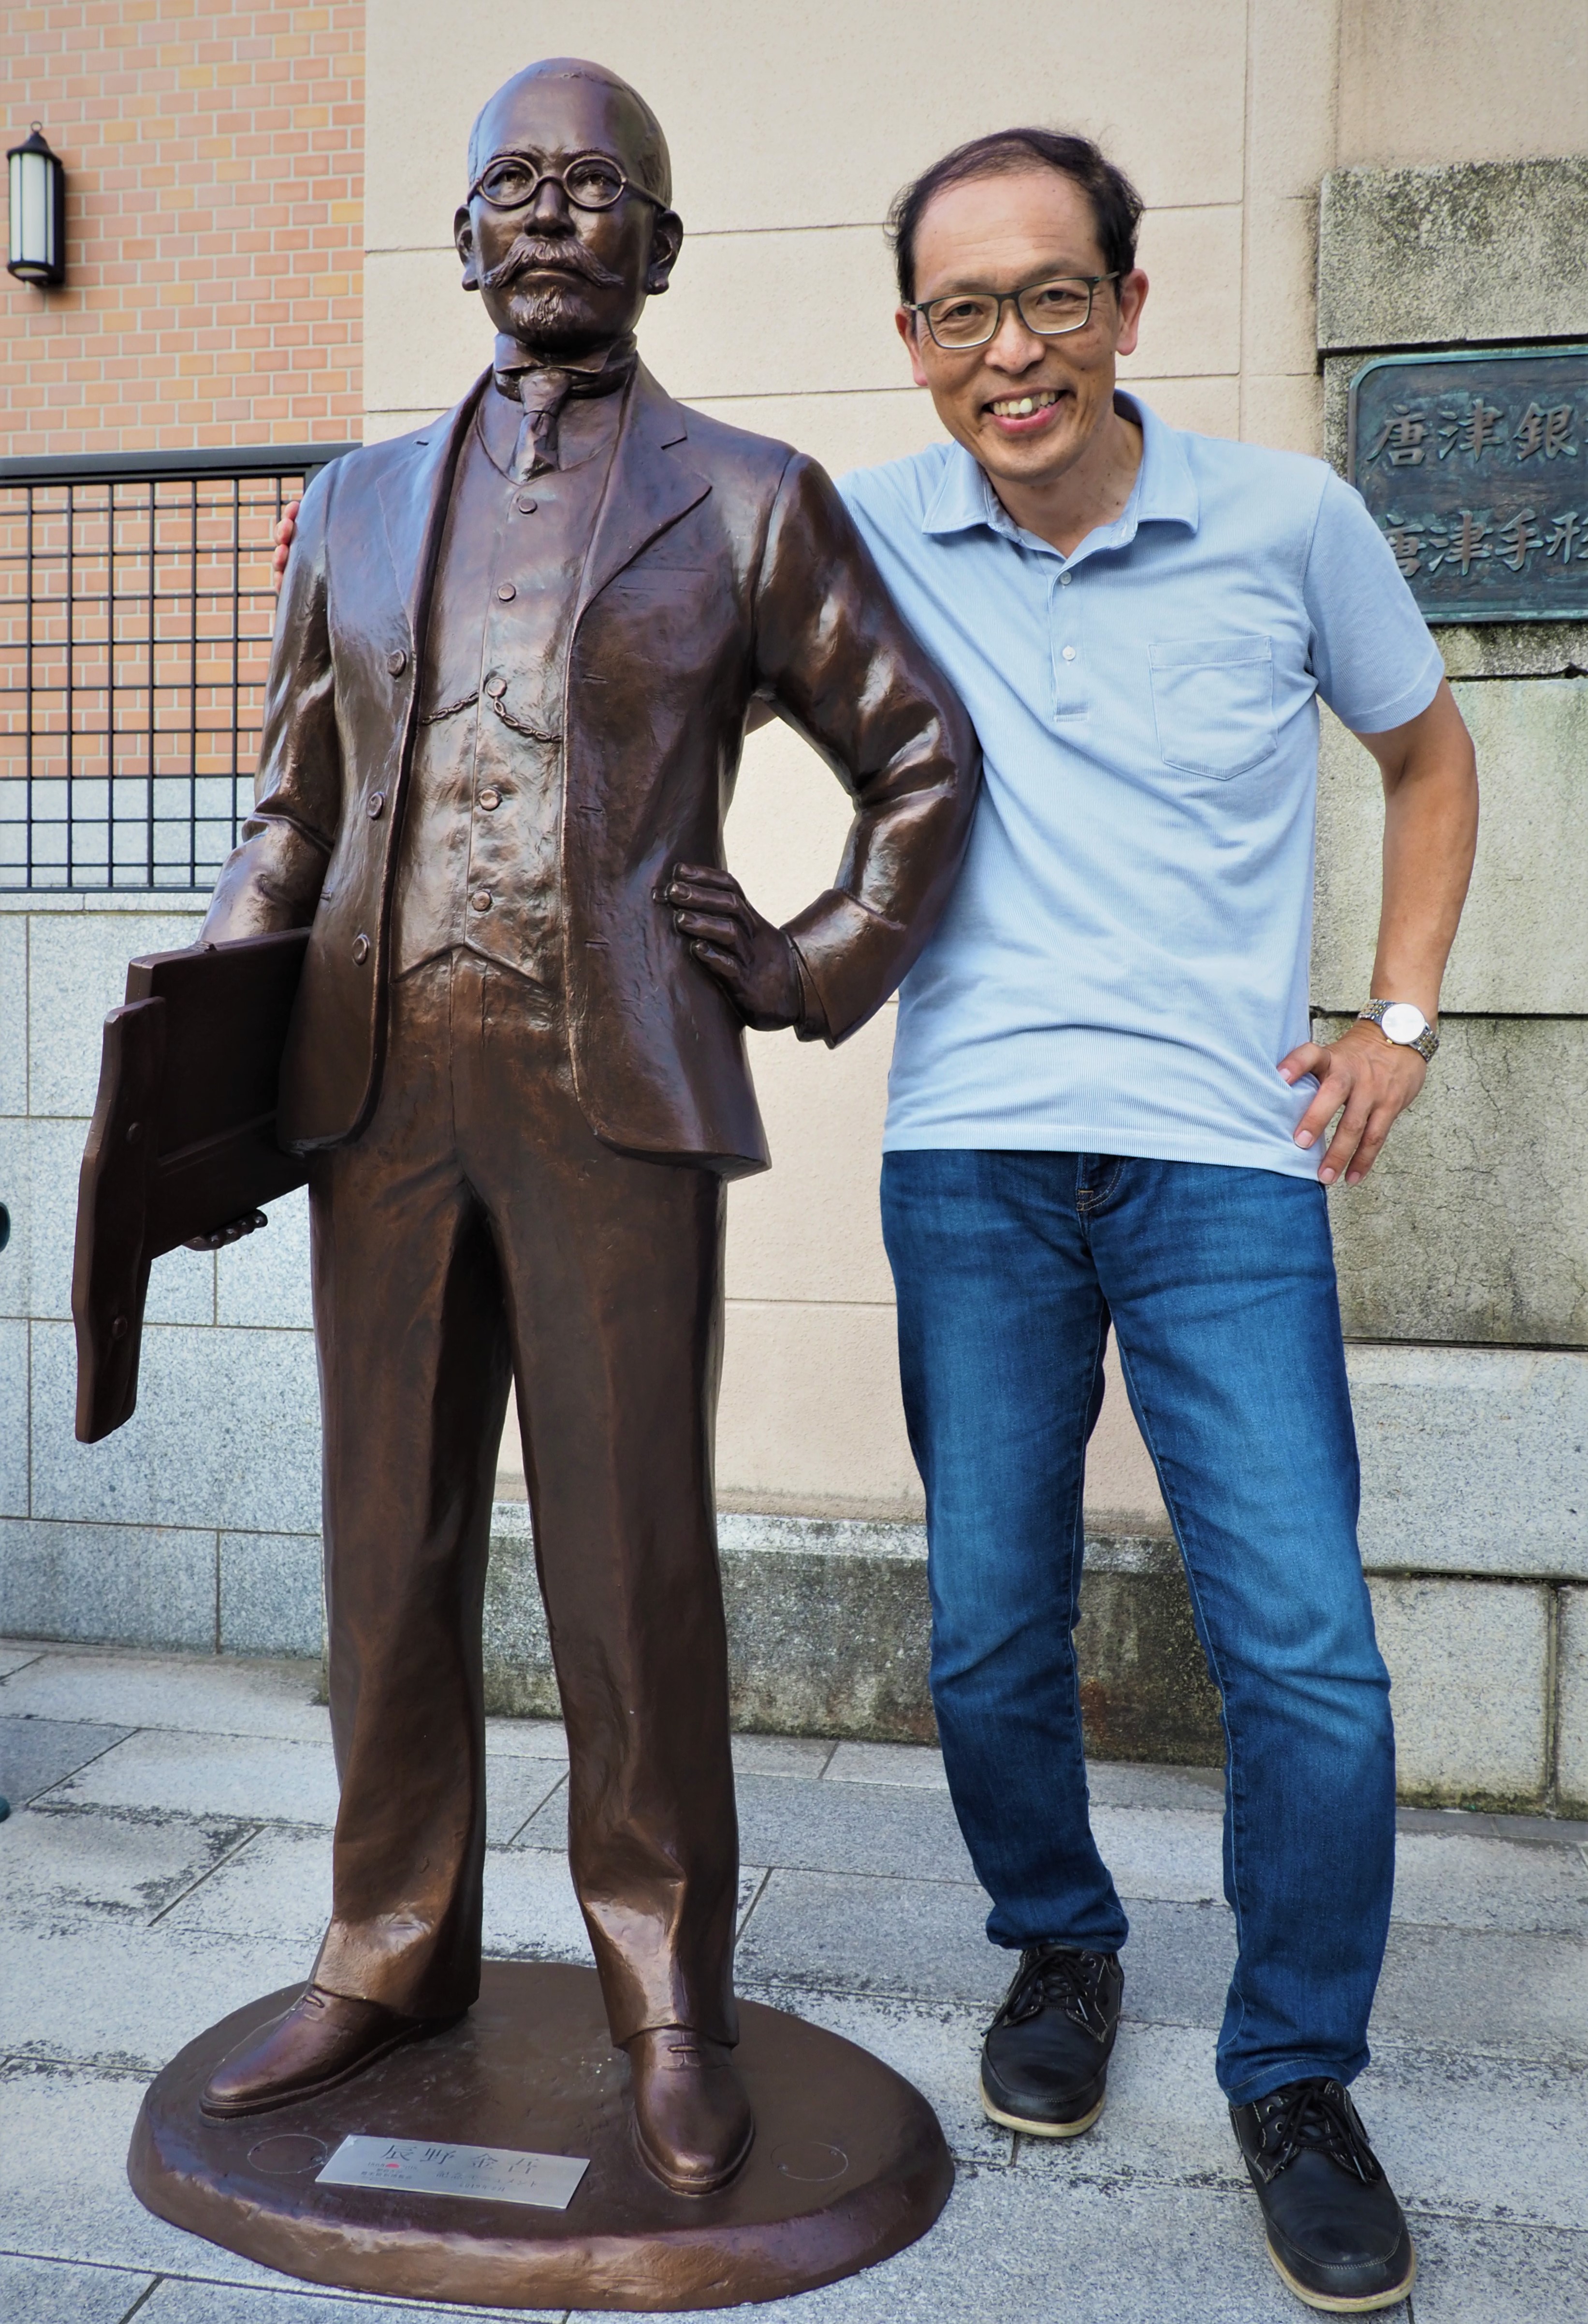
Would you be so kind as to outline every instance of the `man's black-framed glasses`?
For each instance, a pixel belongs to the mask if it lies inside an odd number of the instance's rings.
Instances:
[[[1103,283],[1119,281],[1118,272],[1100,275],[1045,278],[1006,294],[967,290],[924,302],[910,302],[909,311],[922,317],[934,341],[946,351],[966,351],[992,342],[1000,328],[1005,307],[1012,303],[1027,328],[1040,337],[1060,336],[1084,328],[1091,318],[1095,290]]]
[[[540,170],[527,157],[511,154],[495,156],[469,188],[467,199],[479,196],[492,208],[506,211],[530,208],[547,181],[559,186],[569,204],[583,209],[599,211],[613,208],[630,190],[664,211],[669,204],[627,177],[616,161],[603,153],[577,156],[559,170]]]

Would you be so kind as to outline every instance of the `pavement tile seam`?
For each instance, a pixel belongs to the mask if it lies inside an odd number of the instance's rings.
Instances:
[[[247,1830],[229,1849],[152,1916],[146,1925],[152,1928],[200,1887],[217,1872],[234,1860],[266,1828],[262,1824],[255,1824]]]
[[[849,1880],[889,1886],[907,1878],[911,1886],[977,1891],[980,1884],[973,1877],[962,1879],[927,1876],[917,1873],[870,1872],[850,1869],[836,1870],[798,1860],[778,1860],[774,1856],[765,1868],[771,1872],[794,1872],[833,1880]],[[516,1854],[536,1853],[557,1858],[566,1858],[566,1847],[561,1842],[554,1846],[537,1841],[521,1842],[515,1840],[512,1845]]]
[[[141,2062],[43,2059],[9,2052],[0,2058],[0,2084],[13,2084],[53,2077],[69,2080],[148,2083],[148,2068]]]
[[[859,1981],[841,1983],[820,1974],[784,1969],[773,1982],[764,1978],[736,1981],[739,1997],[769,2001],[770,2006],[792,2007],[796,1999],[842,2001],[863,1999],[913,2010],[928,2011],[938,2006],[972,2007],[963,1999],[941,2006],[931,1996],[899,1987]],[[1559,2050],[1542,2041],[1536,2050],[1479,2044],[1465,2036],[1446,2045],[1423,2042],[1416,2054],[1440,2061],[1468,2056],[1506,2064],[1588,2067],[1588,2060],[1562,2059]],[[1216,2023],[1202,2017],[1161,2012],[1148,2015],[1126,2005],[1122,2014],[1122,2024],[1143,2028],[1210,2034],[1216,2033]],[[1375,2058],[1392,2048],[1390,2040],[1375,2036],[1372,2043]],[[981,2014],[990,2018],[994,2005],[990,2002]]]
[[[759,1902],[765,1893],[771,1876],[771,1867],[762,1870],[753,1890],[738,1920],[735,1933],[736,1939],[742,1939]]]
[[[552,1786],[550,1790],[522,1820],[507,1840],[494,1843],[497,1848],[511,1849],[519,1847],[522,1834],[548,1805],[551,1803],[567,1784],[568,1778],[565,1773]],[[523,1843],[526,1848],[533,1843]]]
[[[0,2080],[5,2079],[5,2070],[11,2066],[38,2068],[47,2072],[88,2073],[111,2080],[129,2079],[147,2082],[162,2071],[169,2058],[114,2051],[74,2053],[60,2046],[23,2043],[0,2054]]]
[[[99,1728],[108,1738],[74,1765],[54,1775],[35,1789],[9,1794],[13,1809],[43,1800],[48,1794],[72,1780],[131,1738],[137,1730],[111,1722],[57,1720],[25,1712],[13,1718],[0,1711],[0,1729],[9,1731],[18,1728],[39,1731],[43,1738],[65,1729],[80,1734],[89,1728]]]
[[[325,1748],[317,1738],[281,1736],[270,1731],[240,1728],[235,1729],[184,1726],[177,1722],[144,1722],[125,1727],[120,1740],[128,1741],[145,1737],[171,1736],[209,1742],[237,1742],[253,1745],[268,1744],[279,1748],[317,1750]]]
[[[60,2269],[63,2276],[89,2272],[107,2277],[125,2275],[135,2279],[144,2271],[115,2263],[80,2259],[64,2260],[55,2254],[42,2254],[8,2246],[0,2246],[0,2259],[22,2261],[49,2268]],[[151,2297],[165,2278],[159,2275],[150,2277],[115,2323],[128,2324],[143,2310]],[[63,2313],[60,2324],[68,2324]]]
[[[241,2285],[229,2277],[167,2269],[151,2276],[116,2323],[128,2324],[145,2310],[154,2293],[167,2284],[197,2286],[249,2298],[309,2301],[346,2306],[353,2315],[369,2309],[415,2319],[512,2319],[512,2324],[569,2324],[570,2311],[558,2311],[466,2308],[427,2301],[420,2305],[287,2277],[270,2286]],[[118,2263],[78,2258],[64,2260],[58,2255],[0,2244],[0,2259],[14,2259],[63,2270],[137,2276],[144,2271]]]

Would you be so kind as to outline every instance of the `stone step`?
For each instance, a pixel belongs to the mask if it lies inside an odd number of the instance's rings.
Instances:
[[[1375,1621],[1392,1683],[1400,1800],[1407,1804],[1574,1816],[1588,1814],[1588,1589],[1506,1577],[1369,1571]],[[718,1518],[734,1725],[742,1731],[909,1744],[936,1740],[928,1680],[930,1628],[925,1526],[917,1524],[724,1512]],[[1222,1768],[1219,1704],[1196,1636],[1178,1549],[1166,1536],[1100,1530],[1087,1536],[1076,1641],[1086,1749],[1096,1759]],[[505,1715],[555,1717],[559,1711],[525,1503],[496,1503],[485,1602],[485,1684],[488,1709]]]
[[[908,1743],[934,1742],[937,1731],[928,1687],[930,1621],[925,1526],[918,1525],[724,1513],[718,1521],[735,1726],[743,1730]],[[1223,1760],[1216,1700],[1196,1636],[1183,1572],[1173,1542],[1143,1535],[1087,1538],[1078,1638],[1086,1746],[1095,1757],[1218,1767]],[[502,1715],[555,1716],[560,1712],[525,1504],[496,1503],[485,1600],[486,1709]]]

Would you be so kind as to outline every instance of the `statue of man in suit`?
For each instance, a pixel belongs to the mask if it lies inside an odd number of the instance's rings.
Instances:
[[[664,290],[681,241],[660,126],[633,89],[599,67],[562,59],[530,67],[493,97],[475,125],[456,245],[499,332],[494,365],[445,419],[326,469],[306,494],[279,611],[254,812],[220,878],[203,936],[216,942],[313,924],[281,1087],[280,1134],[309,1155],[315,1311],[321,1379],[331,1711],[341,1786],[331,1923],[303,1997],[216,2071],[203,2101],[212,2116],[241,2116],[302,2099],[466,2012],[478,1992],[485,1824],[481,1618],[494,1462],[510,1386],[516,1385],[539,1566],[568,1738],[570,1860],[616,2043],[628,2052],[639,2153],[675,2191],[709,2193],[743,2162],[754,2127],[732,2062],[737,1845],[712,1480],[725,1181],[769,1160],[744,1056],[744,1025],[839,1041],[881,1006],[919,952],[949,891],[968,833],[978,754],[959,704],[900,621],[826,476],[789,448],[684,411],[637,362],[632,333],[647,296]],[[837,882],[781,930],[762,918],[722,867],[722,828],[748,719],[777,714],[818,747],[855,801]]]

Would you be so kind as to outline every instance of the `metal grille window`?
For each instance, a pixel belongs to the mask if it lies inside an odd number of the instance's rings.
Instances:
[[[0,889],[208,889],[251,807],[274,604],[269,566],[280,512],[318,468],[349,446],[0,462]]]

